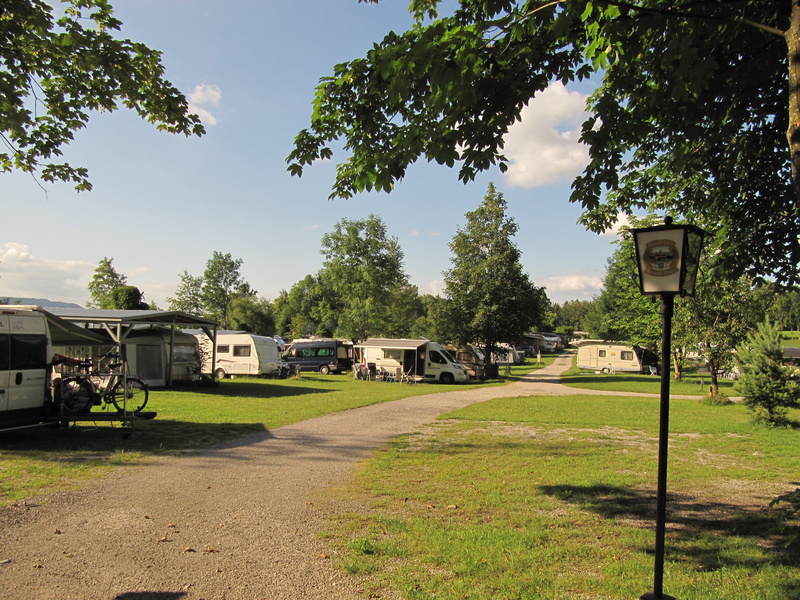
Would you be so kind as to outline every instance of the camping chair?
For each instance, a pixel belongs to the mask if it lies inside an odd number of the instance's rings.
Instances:
[[[375,363],[367,363],[368,376],[367,377],[368,380],[377,380],[378,374],[377,370],[376,365]]]
[[[413,369],[412,367],[407,373],[401,369],[400,374],[399,380],[401,383],[404,382],[410,384],[416,383],[416,378],[412,375]]]

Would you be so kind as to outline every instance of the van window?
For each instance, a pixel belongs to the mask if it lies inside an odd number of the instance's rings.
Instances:
[[[307,358],[314,357],[316,353],[316,348],[296,348],[296,357],[302,357]]]
[[[317,356],[326,357],[330,357],[334,356],[336,350],[332,347],[319,347],[317,352]]]
[[[439,352],[431,350],[429,354],[430,354],[430,361],[434,363],[441,364],[447,364],[447,361]]]
[[[45,335],[13,334],[10,339],[10,357],[9,361],[11,370],[43,369],[46,367],[47,339]]]
[[[341,359],[345,359],[349,358],[348,354],[348,350],[347,347],[343,346],[337,346],[337,358]]]
[[[251,355],[251,347],[248,345],[233,345],[233,356],[242,357],[247,357]]]
[[[230,349],[229,345],[218,345],[217,348],[217,353],[229,353]]]
[[[601,358],[605,358],[606,356],[606,350],[599,350],[598,355]]]
[[[621,359],[627,361],[633,361],[634,357],[634,353],[631,351],[621,351]]]
[[[9,335],[5,334],[0,334],[0,370],[6,371],[10,369],[9,341]]]

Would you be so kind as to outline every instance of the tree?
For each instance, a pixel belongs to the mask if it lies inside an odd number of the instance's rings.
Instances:
[[[258,335],[267,336],[272,336],[276,334],[275,320],[271,303],[265,298],[258,298],[251,296],[239,296],[233,298],[230,303],[228,320],[231,327],[236,330],[241,330]]]
[[[623,214],[642,209],[667,210],[716,232],[719,243],[718,265],[726,273],[793,283],[800,277],[800,5],[795,1],[732,0],[714,1],[674,0],[461,0],[452,15],[439,17],[440,0],[411,0],[410,8],[417,22],[405,33],[390,32],[363,57],[338,65],[318,85],[310,126],[299,133],[288,159],[290,173],[301,175],[307,164],[333,156],[333,142],[343,139],[349,158],[338,165],[332,195],[346,198],[364,190],[391,191],[412,163],[421,158],[459,169],[459,178],[466,182],[494,165],[505,171],[504,136],[520,117],[523,107],[553,81],[568,83],[595,75],[602,82],[590,101],[581,139],[589,146],[590,163],[574,183],[570,200],[584,207],[583,222],[591,231],[603,231]]]
[[[505,214],[506,204],[501,193],[497,192],[493,184],[489,184],[485,198],[477,210],[466,213],[466,225],[455,234],[450,244],[452,268],[444,273],[445,283],[445,295],[448,299],[449,321],[454,329],[454,341],[461,343],[479,342],[484,347],[487,358],[487,374],[491,371],[491,356],[499,342],[515,343],[539,321],[550,304],[543,288],[536,288],[522,269],[519,251],[512,239],[518,229],[514,220]]]
[[[144,301],[144,297],[141,291],[135,286],[122,285],[115,288],[111,291],[110,297],[111,305],[109,308],[120,310],[147,310],[150,308],[147,302]]]
[[[685,317],[684,339],[687,345],[699,353],[705,360],[711,377],[710,394],[717,395],[719,390],[718,381],[718,374],[734,365],[735,350],[757,326],[763,320],[772,300],[772,294],[769,288],[754,287],[752,281],[745,277],[734,280],[723,280],[712,277],[706,273],[698,283],[695,297],[684,302],[682,310],[686,311]]]
[[[240,273],[242,259],[233,259],[230,253],[223,254],[218,251],[214,251],[211,258],[207,261],[203,276],[202,293],[202,299],[205,314],[218,321],[223,328],[230,327],[228,316],[232,300],[236,297],[254,297],[256,293],[242,277]]]
[[[0,105],[0,136],[7,151],[0,152],[0,171],[18,170],[38,174],[45,181],[72,181],[78,190],[91,190],[87,169],[50,161],[73,139],[73,133],[86,126],[91,111],[114,111],[121,105],[133,110],[161,130],[188,135],[201,135],[205,132],[197,116],[189,113],[188,102],[181,93],[163,78],[164,70],[159,53],[143,44],[113,37],[122,25],[106,0],[64,0],[59,10],[42,0],[4,0],[0,6],[0,85],[3,101]]]
[[[319,275],[322,286],[335,292],[341,307],[335,335],[361,340],[385,328],[384,318],[393,298],[393,292],[407,284],[407,276],[403,271],[403,253],[396,237],[389,237],[385,224],[379,216],[371,215],[367,218],[355,220],[343,219],[336,224],[334,231],[325,234],[321,241],[321,253],[326,257]]]
[[[781,333],[779,329],[768,321],[764,321],[738,346],[736,362],[740,373],[736,388],[742,395],[745,403],[752,413],[755,421],[771,425],[783,425],[787,423],[788,409],[800,406],[800,381],[795,368],[783,364],[783,353]]]
[[[204,314],[202,289],[203,285],[203,277],[194,277],[184,270],[180,277],[180,281],[174,297],[167,297],[169,310],[174,311],[180,311],[194,315],[200,315]]]
[[[88,285],[88,290],[90,294],[91,300],[87,305],[89,308],[110,309],[115,308],[112,294],[114,290],[127,284],[127,277],[118,273],[113,266],[113,258],[104,257],[99,262],[95,270],[92,280]]]

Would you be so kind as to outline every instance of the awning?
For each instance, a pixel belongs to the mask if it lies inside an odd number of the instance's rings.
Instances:
[[[64,320],[43,309],[42,311],[45,315],[48,322],[52,343],[55,346],[86,345],[108,345],[114,343],[104,330],[90,330]]]
[[[429,342],[429,340],[419,339],[398,339],[376,338],[370,338],[360,343],[354,345],[354,348],[372,348],[395,349],[417,349],[423,346]]]

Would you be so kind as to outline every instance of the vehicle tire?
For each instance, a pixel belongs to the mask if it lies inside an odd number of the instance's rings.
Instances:
[[[61,384],[60,400],[66,412],[73,414],[84,413],[90,411],[94,401],[94,389],[91,383],[85,379],[79,378],[66,378]]]
[[[442,373],[440,377],[440,382],[443,384],[453,384],[455,380],[453,374],[449,373]]]
[[[221,380],[225,378],[226,376],[226,372],[221,368],[219,368],[215,370],[215,377],[217,380]]]
[[[330,367],[327,365],[321,365],[319,368],[319,373],[323,375],[328,375],[330,372]]]
[[[147,385],[141,380],[134,378],[128,378],[126,382],[120,381],[116,383],[111,392],[111,398],[114,405],[119,411],[132,412],[139,412],[146,406],[149,396],[149,391]],[[124,386],[127,382],[127,388]]]

